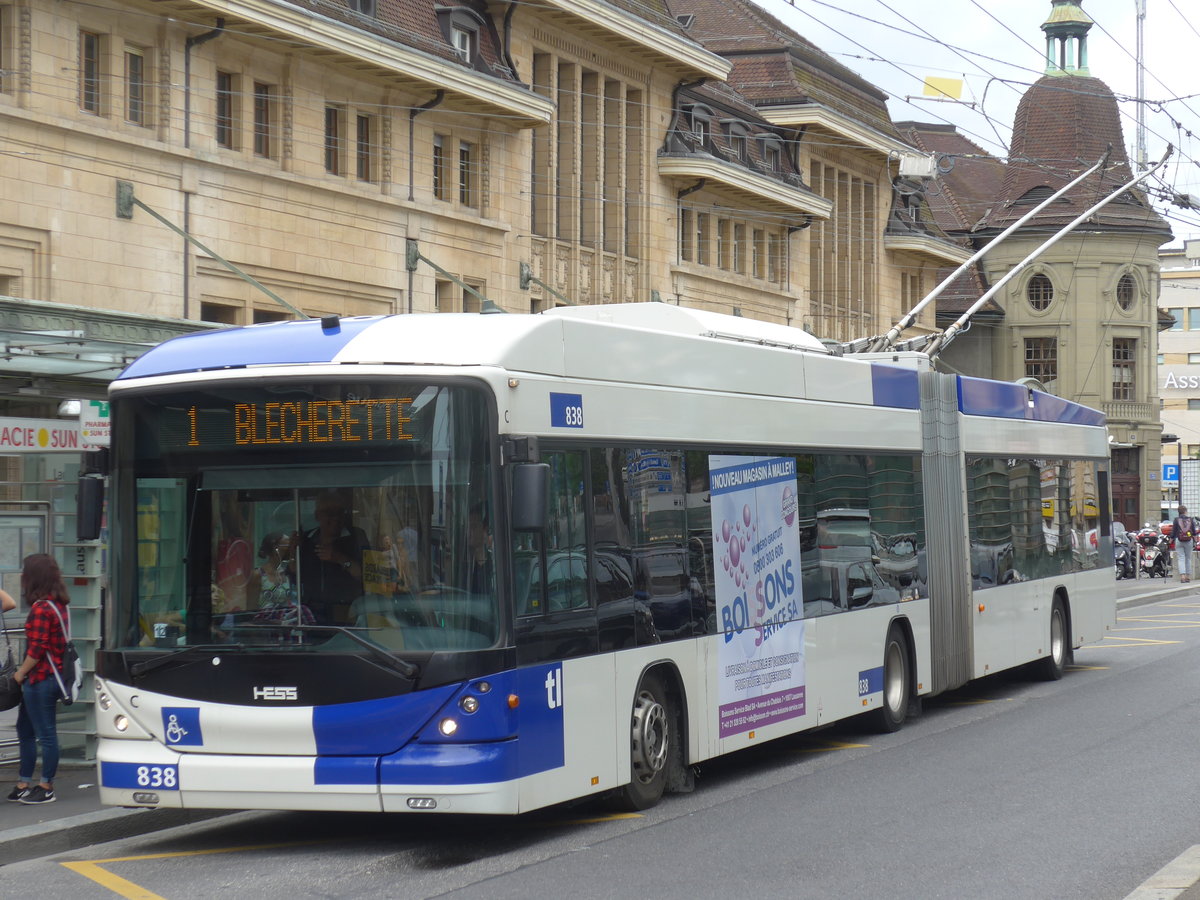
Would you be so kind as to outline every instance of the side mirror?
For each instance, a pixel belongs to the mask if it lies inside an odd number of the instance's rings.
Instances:
[[[511,509],[513,530],[520,532],[533,532],[545,530],[550,478],[550,466],[546,463],[520,463],[513,466],[512,479]]]
[[[874,593],[873,587],[866,585],[861,585],[852,588],[850,594],[849,605],[851,609],[867,605],[873,597]]]
[[[76,500],[77,541],[98,540],[101,535],[104,500],[104,478],[98,475],[85,475],[79,479]]]

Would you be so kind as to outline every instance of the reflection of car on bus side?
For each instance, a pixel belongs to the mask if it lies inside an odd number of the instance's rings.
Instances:
[[[896,603],[903,599],[901,591],[890,585],[884,580],[871,560],[822,560],[815,565],[804,568],[803,577],[805,616],[812,617],[869,606]]]

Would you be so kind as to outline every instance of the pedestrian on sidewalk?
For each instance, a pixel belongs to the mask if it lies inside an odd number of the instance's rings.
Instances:
[[[31,607],[25,624],[26,656],[14,674],[23,687],[17,722],[19,749],[18,781],[6,800],[29,805],[55,802],[53,783],[57,771],[60,755],[56,719],[57,705],[61,692],[51,666],[61,671],[67,640],[59,617],[66,615],[69,598],[58,563],[48,554],[35,554],[25,558],[21,579],[22,594]],[[42,779],[37,784],[33,783],[39,744],[42,758]]]
[[[1172,537],[1176,548],[1178,560],[1178,569],[1181,583],[1188,583],[1191,579],[1193,563],[1193,551],[1195,546],[1196,520],[1187,515],[1187,508],[1180,504],[1179,514],[1174,520],[1172,526]]]

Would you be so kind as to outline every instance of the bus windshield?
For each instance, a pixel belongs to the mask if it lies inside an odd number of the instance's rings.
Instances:
[[[110,649],[173,648],[215,644],[362,651],[362,638],[395,652],[489,648],[498,640],[500,622],[491,544],[492,494],[487,400],[483,390],[409,381],[315,383],[309,380],[152,393],[115,400],[118,522],[137,523],[114,532],[114,592],[107,643]]]

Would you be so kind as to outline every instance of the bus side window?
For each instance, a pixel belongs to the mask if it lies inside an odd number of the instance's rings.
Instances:
[[[517,549],[514,569],[517,594],[517,615],[537,615],[589,607],[585,519],[583,454],[579,452],[549,452],[542,454],[542,461],[550,465],[550,488],[548,495],[547,525],[539,548]]]

